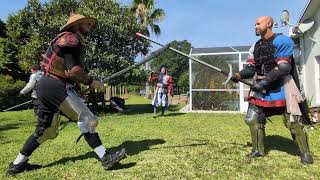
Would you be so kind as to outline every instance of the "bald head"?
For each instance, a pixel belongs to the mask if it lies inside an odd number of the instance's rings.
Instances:
[[[262,16],[256,19],[255,27],[256,35],[259,36],[263,36],[269,32],[270,33],[272,33],[273,22],[273,18],[270,16]]]
[[[273,18],[270,16],[262,16],[258,18],[257,18],[256,22],[259,22],[257,21],[267,24],[269,28],[272,28],[273,24]]]

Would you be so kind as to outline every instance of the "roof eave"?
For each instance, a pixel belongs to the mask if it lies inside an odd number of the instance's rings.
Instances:
[[[301,15],[300,14],[299,22],[298,20],[297,24],[303,23],[305,20],[306,12],[310,9],[311,5],[311,4],[313,0],[309,0],[305,7],[304,8],[304,9]],[[301,34],[301,33],[296,25],[295,27],[294,27],[292,32],[295,34]]]

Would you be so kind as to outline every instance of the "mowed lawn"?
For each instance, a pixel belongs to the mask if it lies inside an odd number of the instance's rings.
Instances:
[[[23,173],[11,178],[16,179],[152,179],[320,179],[320,141],[319,130],[309,131],[310,144],[316,163],[307,166],[301,165],[297,149],[291,138],[289,131],[284,127],[281,116],[271,118],[272,122],[267,122],[267,157],[259,158],[250,163],[246,162],[244,157],[251,149],[249,131],[243,120],[244,115],[238,114],[208,114],[194,113],[184,114],[177,111],[181,106],[173,106],[169,112],[164,117],[152,118],[152,109],[149,105],[150,101],[136,96],[130,96],[126,103],[130,111],[125,114],[107,114],[101,115],[98,130],[104,145],[116,149],[123,147],[127,149],[128,157],[110,171],[104,171],[95,154],[82,138],[79,143],[75,142],[79,134],[79,130],[75,123],[64,125],[67,120],[63,119],[59,136],[55,139],[44,143],[31,157],[29,162],[45,165],[42,169]],[[28,136],[33,132],[36,120],[31,110],[12,112],[0,112],[0,163],[1,179],[7,179],[4,174],[8,165],[15,157]]]

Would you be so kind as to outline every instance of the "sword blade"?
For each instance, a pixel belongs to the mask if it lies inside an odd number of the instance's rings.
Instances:
[[[130,70],[135,68],[153,59],[158,56],[170,46],[168,45],[166,45],[161,48],[153,52],[138,63],[135,64],[126,68],[111,75],[103,79],[102,81],[105,82],[110,80],[127,72]]]
[[[5,112],[11,110],[18,107],[23,106],[23,105],[28,104],[32,102],[32,100],[29,100],[29,101],[16,105],[12,107],[8,108],[2,111]]]
[[[170,47],[169,48],[169,49],[179,54],[189,58],[190,59],[208,67],[211,67],[209,68],[213,69],[218,72],[228,77],[229,75],[230,74],[224,71],[219,68],[207,63],[193,57],[174,48]],[[164,45],[161,44],[140,33],[137,32],[136,35],[145,39],[158,45],[163,47]],[[251,87],[253,86],[253,84],[245,80],[240,79],[242,80],[239,81]]]

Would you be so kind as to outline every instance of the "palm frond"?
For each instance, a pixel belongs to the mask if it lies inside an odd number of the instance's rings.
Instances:
[[[155,22],[159,22],[163,20],[164,20],[165,16],[165,13],[163,9],[158,8],[154,10],[150,17],[151,20]]]
[[[154,24],[151,26],[152,31],[154,32],[156,36],[159,36],[161,33],[160,27],[158,25]]]
[[[154,23],[156,23],[161,21],[165,18],[165,14],[164,10],[159,8],[155,9],[154,6],[154,0],[133,0],[132,4],[131,9],[135,14],[138,22],[143,30],[144,28],[145,30],[145,34],[150,35],[148,27],[149,27],[152,32],[154,32],[158,37],[160,34],[160,27]]]

